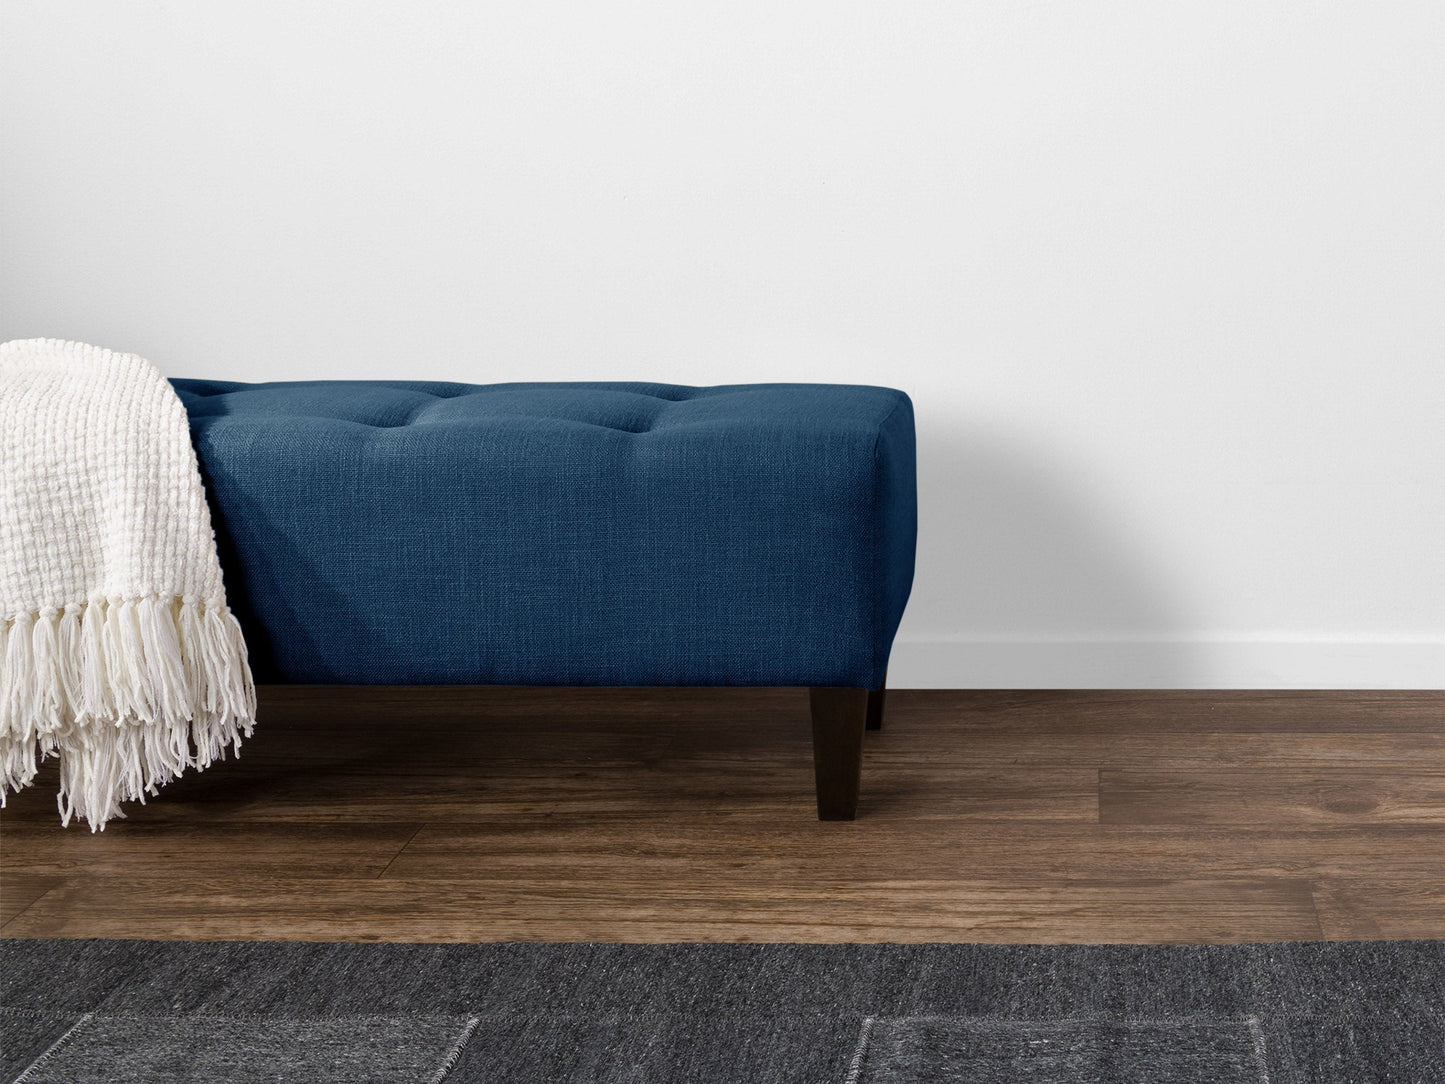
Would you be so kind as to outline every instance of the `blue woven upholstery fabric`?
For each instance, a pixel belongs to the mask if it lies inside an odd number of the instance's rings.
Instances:
[[[178,378],[212,508],[229,599],[245,631],[257,681],[394,684],[878,686],[911,587],[916,533],[913,406],[903,392],[877,387],[791,384],[692,387],[644,383],[455,383],[324,381],[251,384]]]

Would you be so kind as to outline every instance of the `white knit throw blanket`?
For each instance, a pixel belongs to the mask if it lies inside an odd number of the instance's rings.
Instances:
[[[253,731],[255,697],[242,634],[226,603],[209,513],[183,406],[160,371],[140,357],[58,340],[27,340],[0,344],[0,768],[4,795],[33,781],[39,758],[59,756],[61,820],[82,817],[95,831],[122,814],[119,803],[151,795],[190,766],[202,770]]]

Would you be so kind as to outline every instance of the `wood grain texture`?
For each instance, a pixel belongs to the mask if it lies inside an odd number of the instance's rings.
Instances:
[[[242,877],[287,876],[304,869],[308,878],[379,876],[421,828],[420,824],[339,824],[215,822],[184,823],[138,822],[116,832],[114,824],[103,833],[50,830],[49,826],[30,820],[6,828],[4,844],[6,866],[20,866],[32,873],[50,875],[120,876],[211,875]]]
[[[230,939],[433,941],[522,940],[534,941],[925,942],[936,941],[1221,943],[1320,936],[1308,882],[1268,878],[1217,882],[1156,880],[1121,883],[1043,878],[1029,881],[878,879],[841,884],[794,885],[782,892],[775,883],[766,906],[760,906],[758,887],[741,876],[657,880],[614,874],[600,881],[577,877],[425,880],[379,879],[320,883],[304,879],[74,879],[44,896],[3,929],[4,936],[173,938]]]
[[[480,880],[514,877],[604,878],[625,868],[632,876],[662,881],[701,869],[754,882],[759,893],[823,884],[850,884],[864,868],[871,878],[896,882],[925,875],[1033,881],[1043,878],[1106,880],[1121,884],[1166,880],[1408,876],[1426,881],[1440,874],[1439,829],[1204,830],[996,820],[949,823],[870,820],[844,832],[800,833],[779,816],[719,816],[707,821],[660,824],[647,818],[603,815],[533,815],[500,813],[488,821],[428,825],[413,838],[382,876],[413,880],[452,879],[461,867]]]
[[[1438,824],[1445,805],[1445,770],[1393,767],[1386,771],[1363,771],[1358,768],[1330,767],[1311,770],[1235,767],[1224,769],[1100,771],[1100,818],[1103,823],[1281,825],[1314,824]]]
[[[1445,887],[1438,876],[1434,879],[1373,879],[1356,874],[1322,878],[1314,884],[1314,901],[1323,934],[1328,939],[1351,940],[1440,938],[1445,915]]]
[[[182,779],[100,835],[56,823],[53,765],[0,816],[0,887],[6,936],[307,939],[1185,942],[1445,935],[1445,696],[1435,693],[1088,692],[892,691],[886,728],[866,735],[858,820],[831,824],[816,820],[807,689],[340,689],[263,688],[261,722],[240,759]]]

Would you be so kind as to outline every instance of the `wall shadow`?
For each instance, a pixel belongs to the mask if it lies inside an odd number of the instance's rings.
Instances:
[[[1045,440],[956,421],[944,429],[926,422],[920,425],[918,463],[920,498],[918,560],[913,592],[900,634],[905,639],[931,638],[1054,644],[1047,650],[1068,652],[1068,641],[1101,644],[1143,642],[1153,685],[1187,687],[1200,676],[1183,636],[1192,626],[1180,588],[1170,584],[1157,546],[1138,536],[1106,502],[1090,498],[1104,491],[1103,479],[1091,479],[1081,461],[1069,462]],[[1093,647],[1084,650],[1106,657],[1111,649]]]

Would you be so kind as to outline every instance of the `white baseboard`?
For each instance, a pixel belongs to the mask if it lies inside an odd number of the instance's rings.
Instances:
[[[1353,641],[1252,638],[1225,639],[1145,638],[1125,640],[1094,639],[970,638],[902,636],[894,643],[887,682],[893,688],[1163,689],[1168,688],[1243,689],[1445,689],[1445,640],[1387,639]]]

